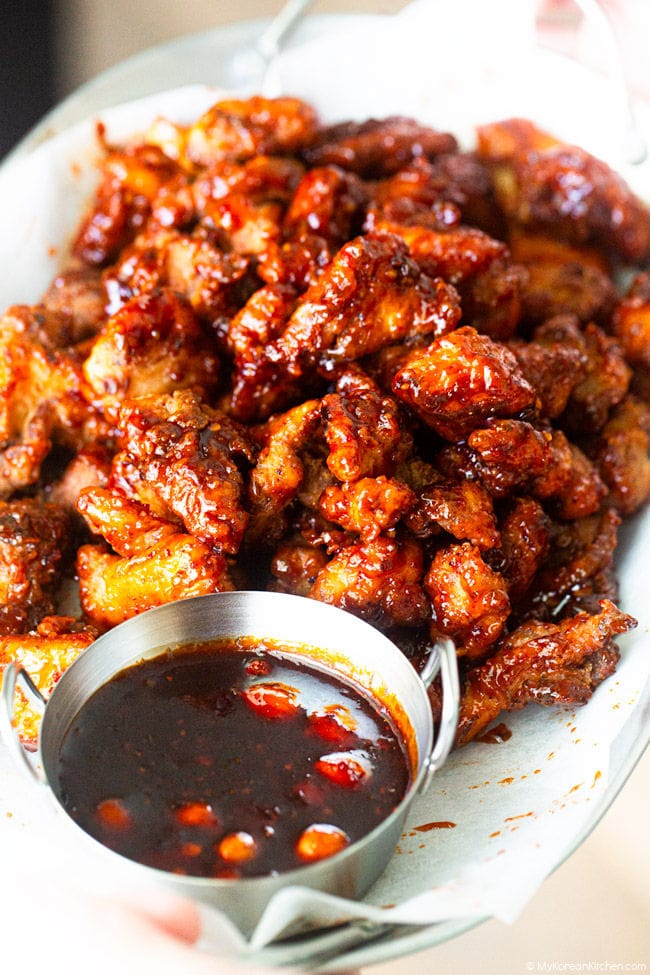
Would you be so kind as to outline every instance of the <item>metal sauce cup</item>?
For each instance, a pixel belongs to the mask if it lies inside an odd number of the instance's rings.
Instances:
[[[459,688],[455,649],[451,640],[441,640],[433,646],[420,676],[399,649],[388,638],[367,623],[335,607],[303,597],[257,591],[235,591],[207,595],[169,603],[140,614],[112,629],[89,646],[67,669],[46,702],[23,667],[11,663],[5,668],[0,711],[0,728],[17,761],[49,791],[52,800],[78,832],[109,857],[174,889],[178,893],[219,908],[246,934],[251,933],[272,896],[280,889],[296,884],[349,898],[360,899],[385,868],[399,839],[407,812],[415,796],[426,789],[435,770],[443,764],[454,742],[458,714]],[[403,799],[389,816],[364,837],[330,858],[273,876],[232,879],[216,879],[173,874],[128,860],[92,838],[68,816],[48,783],[55,780],[62,742],[71,722],[92,694],[124,668],[157,656],[170,647],[249,635],[291,645],[287,656],[306,661],[357,685],[389,713],[410,761],[411,782]],[[36,756],[22,748],[13,724],[16,684],[20,682],[31,701],[43,711]],[[431,709],[426,689],[440,671],[443,691],[443,714],[435,739]]]

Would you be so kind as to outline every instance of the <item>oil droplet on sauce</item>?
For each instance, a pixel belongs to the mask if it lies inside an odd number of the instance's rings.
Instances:
[[[489,744],[498,744],[509,740],[512,736],[512,732],[504,723],[500,723],[489,729],[482,735],[477,737],[477,741]]]

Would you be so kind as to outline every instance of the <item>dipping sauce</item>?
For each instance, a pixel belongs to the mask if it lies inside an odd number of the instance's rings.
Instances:
[[[387,713],[355,686],[330,673],[283,655],[273,642],[249,638],[184,646],[123,670],[93,694],[74,719],[62,743],[54,790],[69,815],[86,831],[119,854],[150,866],[181,874],[222,878],[275,874],[328,857],[364,836],[391,813],[402,799],[410,782],[409,760]]]

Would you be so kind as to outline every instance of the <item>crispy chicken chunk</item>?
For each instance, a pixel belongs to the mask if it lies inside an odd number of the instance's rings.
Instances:
[[[408,246],[411,255],[426,274],[434,278],[441,277],[456,288],[460,297],[463,323],[470,325],[496,339],[502,340],[513,336],[521,315],[521,289],[527,275],[511,262],[508,249],[505,244],[492,238],[476,228],[456,226],[442,232],[418,225],[402,225],[386,221],[376,221],[377,230],[399,235]]]
[[[425,622],[429,614],[429,602],[422,586],[423,564],[422,550],[416,541],[408,538],[401,541],[380,536],[373,540],[342,548],[319,572],[308,594],[312,598],[333,604],[378,625],[418,626]]]
[[[296,375],[318,366],[327,369],[338,363],[351,361],[389,344],[411,338],[444,334],[456,325],[460,314],[455,290],[440,279],[434,280],[422,273],[410,257],[404,244],[395,236],[363,236],[355,239],[342,248],[316,283],[308,289],[291,317],[287,329],[271,346],[268,355],[285,363],[290,373]]]
[[[413,408],[421,419],[447,440],[461,440],[490,417],[514,415],[535,404],[535,393],[521,371],[513,354],[504,346],[478,333],[471,327],[463,326],[450,334],[436,340],[427,349],[415,351],[394,377],[393,390],[398,398]]]
[[[412,440],[406,429],[404,420],[399,406],[392,397],[383,395],[374,382],[360,371],[349,370],[340,374],[337,384],[337,392],[326,395],[321,402],[325,436],[329,449],[327,464],[331,472],[340,482],[352,482],[364,477],[390,476],[412,450]]]
[[[354,482],[341,485],[332,485],[326,488],[320,498],[319,507],[323,515],[331,521],[341,525],[346,530],[359,533],[364,540],[372,540],[394,528],[403,517],[414,505],[416,497],[409,487],[399,481],[382,476],[374,478],[365,477]]]
[[[0,318],[0,497],[8,497],[13,491],[35,484],[40,476],[42,464],[55,443],[80,447],[84,441],[91,410],[82,393],[83,384],[79,360],[73,354],[50,347],[47,335],[43,336],[43,322],[41,313],[25,306],[18,306]]]
[[[244,481],[240,465],[251,464],[255,458],[252,444],[241,427],[222,413],[205,405],[195,393],[184,389],[171,395],[148,397],[125,402],[119,412],[118,424],[121,434],[122,455],[115,458],[120,472],[127,481],[134,497],[152,504],[155,513],[180,520],[188,531],[206,543],[231,554],[237,552],[249,517],[243,503]]]
[[[444,531],[461,541],[469,541],[481,551],[495,547],[499,542],[499,535],[492,497],[481,483],[465,479],[454,480],[441,478],[425,485],[418,493],[417,505],[407,514],[405,521],[408,527],[417,537],[426,538]]]
[[[190,127],[187,137],[187,155],[194,164],[208,166],[221,160],[242,161],[261,155],[278,155],[294,153],[313,138],[317,124],[317,115],[311,107],[298,99],[286,97],[270,99],[259,96],[254,96],[244,100],[228,99],[218,102],[202,115],[194,125]]]
[[[104,537],[117,554],[100,545],[88,545],[80,547],[77,557],[81,604],[85,614],[100,627],[112,626],[144,610],[181,598],[232,589],[224,555],[194,536],[184,533],[179,523],[154,516],[143,504],[102,488],[89,488],[80,494],[77,507],[93,532]]]
[[[35,630],[29,633],[0,636],[0,673],[8,663],[15,663],[24,667],[44,697],[49,697],[59,679],[72,662],[93,642],[97,635],[97,629],[88,624],[78,622],[71,617],[48,616],[43,619]],[[41,716],[21,691],[16,698],[15,723],[20,739],[28,750],[36,750]]]
[[[504,516],[500,524],[500,545],[497,553],[491,553],[490,563],[503,577],[506,581],[508,593],[511,600],[520,599],[526,592],[549,552],[549,519],[540,503],[533,498],[521,497],[515,499],[511,507]]]
[[[54,612],[56,593],[68,564],[71,528],[70,516],[61,506],[50,503],[44,504],[35,499],[0,501],[0,634],[21,633],[33,628],[42,618]]]
[[[150,213],[152,203],[162,187],[178,174],[178,165],[157,146],[140,144],[120,149],[110,149],[104,161],[102,168],[103,177],[90,212],[82,222],[73,245],[73,253],[87,265],[100,267],[115,259],[121,248],[130,243],[143,226]]]
[[[42,297],[42,303],[48,311],[62,316],[67,324],[65,339],[59,343],[62,347],[78,343],[96,334],[106,317],[106,307],[107,297],[103,287],[100,273],[96,269],[83,267],[63,271],[56,276]]]
[[[421,157],[434,158],[442,153],[452,152],[457,146],[456,139],[452,135],[427,128],[410,119],[401,117],[390,117],[378,120],[371,119],[362,123],[346,122],[323,128],[303,151],[303,155],[310,166],[337,165],[366,178],[376,178],[394,173],[413,160]]]
[[[431,639],[444,635],[455,641],[458,655],[474,659],[484,657],[503,631],[510,609],[506,583],[502,576],[490,568],[483,559],[478,548],[467,542],[439,550],[434,557],[425,578],[424,585],[432,603]]]
[[[648,209],[631,191],[625,182],[605,164],[580,148],[564,144],[524,119],[513,119],[478,127],[479,156],[493,164],[495,192],[499,203],[509,218],[527,227],[555,233],[561,239],[580,244],[592,242],[624,262],[644,262],[650,253],[650,222]]]
[[[650,371],[650,274],[644,273],[635,277],[626,295],[615,309],[612,320],[612,332],[620,345],[629,363],[646,381]]]
[[[513,259],[527,269],[527,276],[522,283],[522,314],[525,320],[540,323],[558,314],[573,314],[584,323],[594,320],[602,324],[609,318],[616,300],[616,293],[607,264],[601,255],[589,248],[572,245],[550,236],[526,233],[516,230],[510,234],[509,241]]]
[[[634,513],[650,499],[650,409],[640,401],[629,395],[615,408],[597,440],[594,452],[594,459],[601,477],[609,491],[607,500],[624,516]]]
[[[144,297],[132,299],[110,318],[95,342],[84,364],[85,377],[105,411],[113,418],[123,399],[165,394],[187,387],[209,390],[215,386],[219,362],[190,305],[171,291],[164,290]]]
[[[279,516],[294,499],[303,483],[305,472],[304,458],[301,454],[310,438],[315,434],[319,426],[321,405],[319,400],[309,400],[283,414],[270,419],[263,432],[263,445],[254,468],[251,473],[250,486],[251,522],[247,535],[249,540],[260,541],[283,530],[284,526]]]
[[[474,738],[503,711],[520,708],[530,701],[551,705],[566,704],[573,706],[584,703],[590,696],[596,684],[611,672],[611,666],[603,672],[589,664],[602,651],[611,651],[611,640],[615,635],[626,632],[635,626],[635,621],[608,601],[603,601],[600,613],[591,616],[584,612],[558,623],[528,622],[500,642],[492,658],[467,672],[462,696],[457,741],[462,744]]]

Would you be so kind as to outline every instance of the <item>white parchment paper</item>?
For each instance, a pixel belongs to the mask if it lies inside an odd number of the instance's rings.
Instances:
[[[231,925],[206,914],[206,942],[240,953],[263,947],[302,919],[318,925],[361,916],[382,923],[430,925],[440,921],[491,916],[512,922],[547,876],[571,851],[613,797],[609,783],[619,781],[631,749],[636,755],[648,736],[650,704],[650,601],[646,596],[650,563],[650,512],[628,524],[619,560],[623,608],[637,617],[639,628],[619,641],[623,655],[616,674],[599,687],[588,705],[576,711],[554,711],[531,706],[504,719],[513,736],[501,744],[474,743],[453,754],[426,794],[415,802],[400,844],[386,872],[360,904],[297,888],[285,890],[271,903],[248,944]],[[622,171],[639,193],[650,199],[649,166],[627,167],[621,151],[622,135],[617,126],[617,95],[603,80],[534,47],[527,17],[519,18],[516,35],[499,33],[486,15],[472,41],[463,25],[467,12],[465,0],[446,5],[446,20],[439,18],[439,3],[420,1],[398,18],[377,18],[376,32],[336,34],[292,50],[275,65],[268,84],[311,100],[327,120],[402,113],[455,132],[469,146],[474,124],[516,114],[529,116],[568,140],[585,145]],[[95,181],[95,118],[53,139],[0,173],[0,308],[16,302],[35,302],[65,259],[67,243]],[[5,747],[0,746],[0,855],[6,863],[54,875],[91,889],[123,889],[123,881],[83,845],[54,811],[46,793],[15,768]],[[109,138],[118,140],[143,130],[158,114],[188,123],[222,95],[221,91],[193,85],[103,113]],[[506,0],[480,5],[493,13],[500,2],[515,18],[517,6]],[[650,138],[648,106],[639,107],[639,118]],[[584,111],[596,102],[598,115]]]

